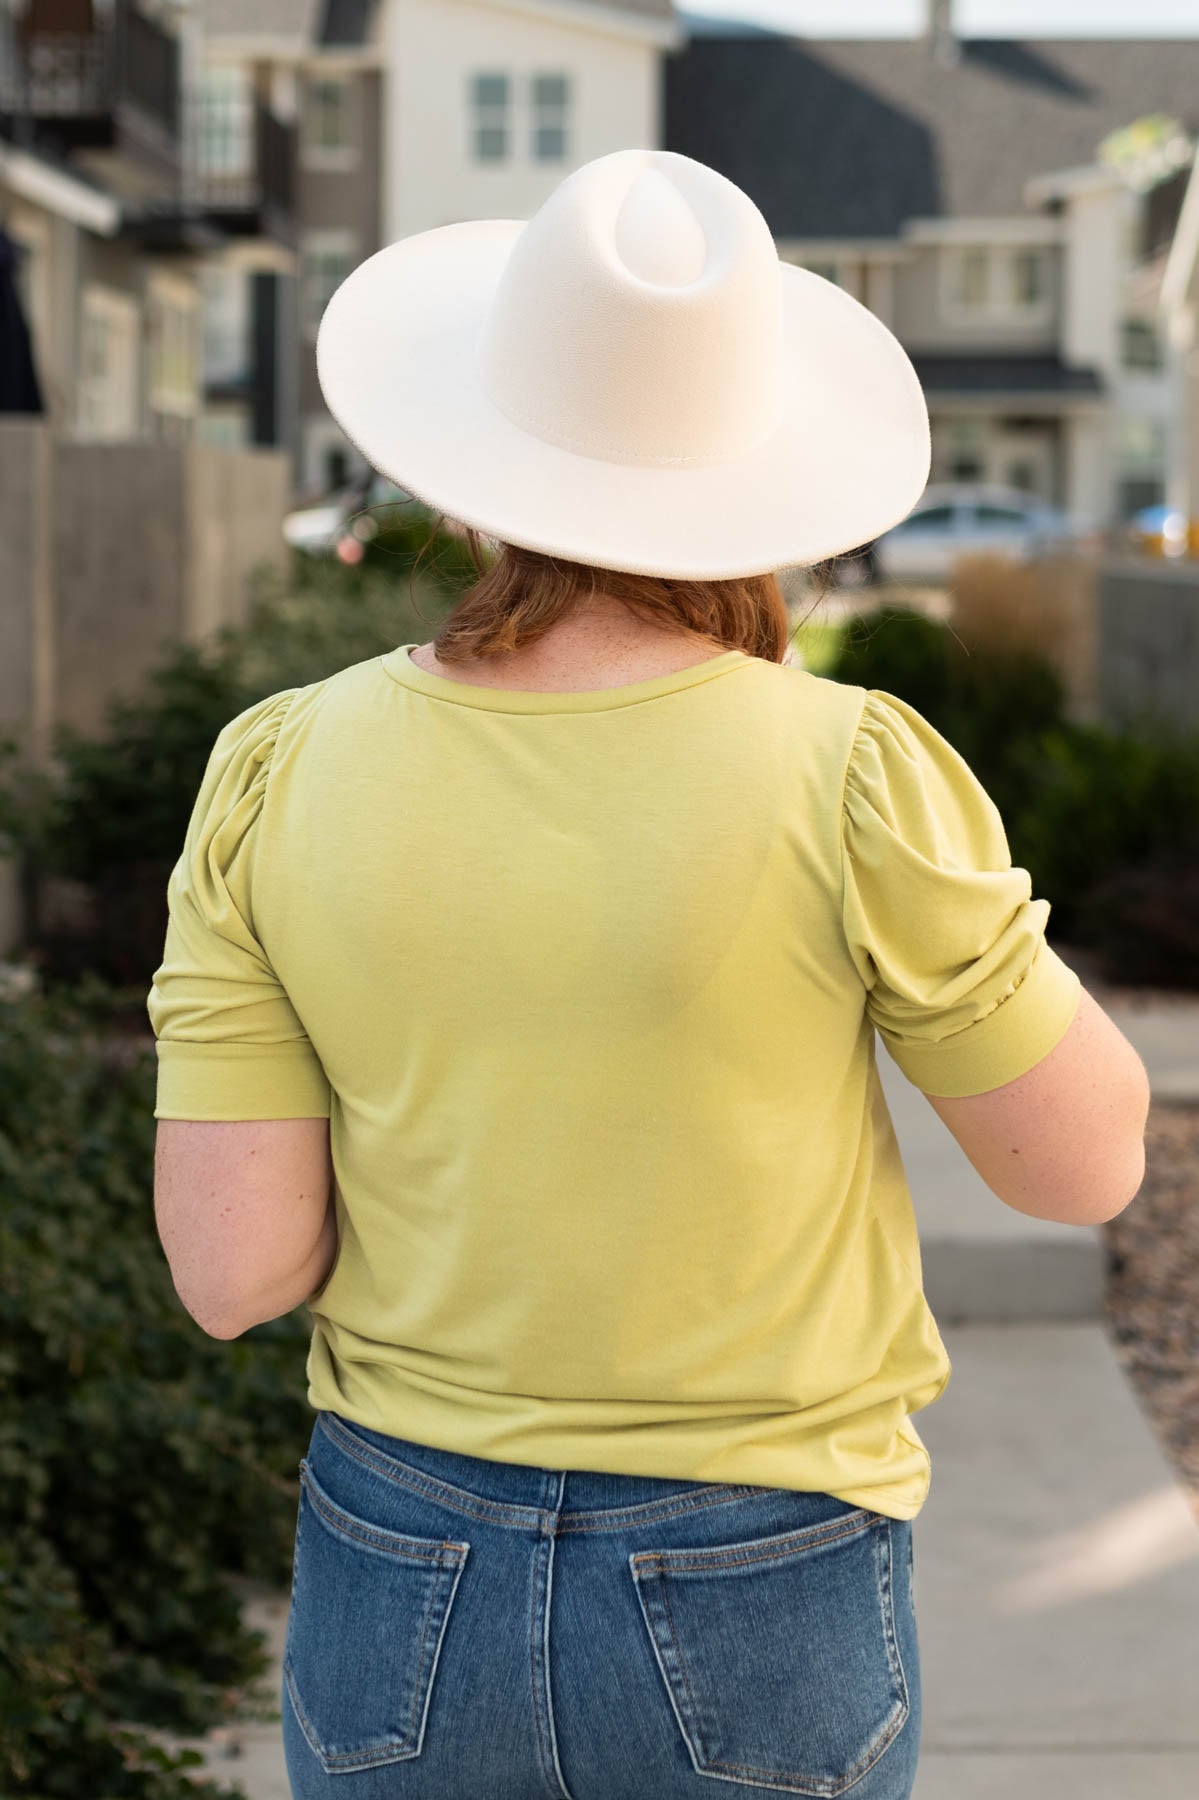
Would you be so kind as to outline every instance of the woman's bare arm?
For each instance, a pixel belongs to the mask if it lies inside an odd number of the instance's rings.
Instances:
[[[1070,1224],[1093,1225],[1114,1217],[1133,1199],[1145,1179],[1144,1135],[1150,1100],[1149,1077],[1137,1052],[1084,987],[1072,1025],[1051,1053],[1022,1077],[986,1093],[957,1099],[925,1094],[986,1184],[1005,1204],[1027,1215]]]

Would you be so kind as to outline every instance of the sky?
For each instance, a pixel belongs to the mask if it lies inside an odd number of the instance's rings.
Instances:
[[[1005,37],[1199,37],[1199,0],[954,0],[954,23],[963,36]],[[827,37],[858,35],[909,37],[921,29],[926,12],[926,0],[675,0],[679,11],[706,18],[716,17]]]

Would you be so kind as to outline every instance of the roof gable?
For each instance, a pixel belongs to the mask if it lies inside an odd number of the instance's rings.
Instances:
[[[819,40],[742,33],[696,37],[664,59],[665,145],[719,169],[752,195],[778,238],[897,237],[908,218],[1007,217],[1024,212],[1023,186],[1034,174],[1091,164],[1105,135],[1149,112],[1170,112],[1191,130],[1199,129],[1199,40],[962,40],[956,65],[940,65],[924,40]]]

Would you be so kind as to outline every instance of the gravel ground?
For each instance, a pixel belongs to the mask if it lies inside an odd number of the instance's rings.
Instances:
[[[1104,1312],[1118,1358],[1165,1452],[1199,1515],[1199,1103],[1151,1105],[1146,1132],[1146,1176],[1138,1195],[1126,1210],[1101,1228],[1109,1257]]]

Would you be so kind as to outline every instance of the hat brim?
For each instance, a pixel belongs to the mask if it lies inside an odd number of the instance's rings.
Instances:
[[[402,239],[366,259],[337,289],[323,314],[316,348],[319,381],[331,414],[370,465],[431,508],[490,537],[580,562],[635,573],[714,580],[810,564],[865,545],[907,516],[926,486],[930,464],[929,424],[923,392],[906,352],[880,320],[845,291],[810,271],[780,261],[785,351],[781,423],[751,451],[718,464],[675,466],[620,464],[549,444],[513,422],[491,402],[482,384],[476,354],[492,294],[524,220],[481,220],[440,227]]]

